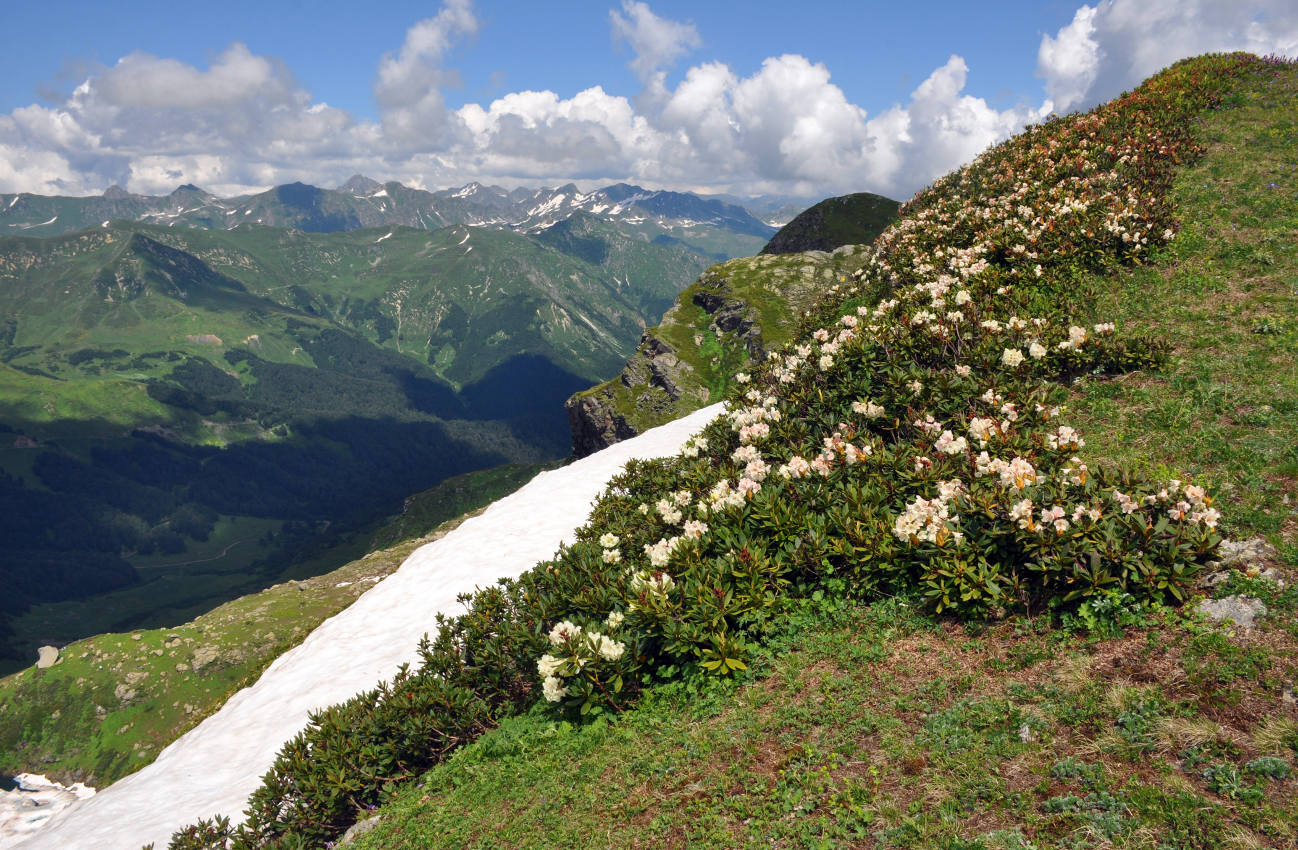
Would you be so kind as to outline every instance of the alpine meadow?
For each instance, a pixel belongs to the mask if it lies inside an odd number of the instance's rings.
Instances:
[[[812,203],[772,196],[759,203],[628,185],[508,190],[476,183],[436,192],[355,176],[333,191],[297,183],[224,199],[190,185],[157,197],[113,188],[98,197],[1,194],[0,290],[0,529],[6,545],[0,568],[0,772],[95,783],[99,792],[13,839],[20,848],[76,840],[77,816],[130,819],[129,783],[184,783],[167,761],[213,721],[268,682],[289,653],[305,656],[332,617],[475,531],[516,543],[548,517],[493,518],[492,508],[605,452],[723,410],[700,430],[621,464],[552,556],[525,566],[455,564],[475,580],[452,611],[415,598],[392,603],[391,620],[421,610],[428,633],[393,675],[318,711],[238,791],[246,807],[176,814],[169,850],[497,848],[918,848],[952,850],[1294,848],[1298,838],[1298,60],[1233,51],[1181,60],[1090,111],[1048,114],[899,203],[865,191]]]

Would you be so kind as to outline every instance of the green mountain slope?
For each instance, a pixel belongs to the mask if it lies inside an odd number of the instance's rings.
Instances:
[[[804,310],[843,281],[858,267],[864,246],[849,246],[832,254],[822,252],[734,259],[710,268],[680,294],[658,325],[645,331],[637,348],[618,376],[574,395],[566,402],[575,456],[582,457],[724,398],[736,372],[765,359],[768,352],[789,342]]]
[[[856,193],[826,199],[801,212],[777,232],[762,250],[763,254],[799,253],[810,250],[831,251],[843,245],[868,244],[884,229],[896,219],[899,202],[871,193]]]
[[[998,146],[914,199],[868,255],[858,281],[812,306],[796,339],[732,393],[733,410],[671,460],[636,464],[612,483],[573,545],[519,578],[482,591],[422,650],[423,666],[322,714],[280,753],[233,838],[239,848],[327,843],[407,779],[425,780],[376,828],[361,846],[502,845],[527,825],[536,842],[740,846],[1280,846],[1295,833],[1293,768],[1298,731],[1283,698],[1295,680],[1292,591],[1262,575],[1275,556],[1223,576],[1214,593],[1263,598],[1278,615],[1255,632],[1221,630],[1176,605],[1196,599],[1196,582],[1231,554],[1218,532],[1272,531],[1294,566],[1292,526],[1264,519],[1282,508],[1244,512],[1205,463],[1222,461],[1181,437],[1199,415],[1223,416],[1233,389],[1252,393],[1255,381],[1189,397],[1156,378],[1182,352],[1220,343],[1187,325],[1170,339],[1143,335],[1181,321],[1157,311],[1158,327],[1110,327],[1103,293],[1128,277],[1147,289],[1165,275],[1133,276],[1174,250],[1190,275],[1222,267],[1224,292],[1270,314],[1248,338],[1246,357],[1293,362],[1289,275],[1239,280],[1248,242],[1215,239],[1217,199],[1196,189],[1220,175],[1219,193],[1247,173],[1246,193],[1262,185],[1251,165],[1266,148],[1271,183],[1289,190],[1297,80],[1294,65],[1235,54],[1182,62],[1094,113],[1054,119]],[[1145,464],[1113,466],[1089,452],[1060,403],[1119,396],[1126,386],[1149,393],[1151,441],[1186,446],[1183,471]],[[1234,470],[1233,488],[1292,480],[1293,378],[1279,371],[1256,455]],[[644,735],[608,762],[562,758],[554,780],[518,781],[516,755],[534,750],[584,757],[609,728],[603,718],[624,713],[649,690],[645,722],[680,724]],[[689,709],[661,711],[677,695],[733,693],[716,679],[745,676],[796,641],[803,653],[710,720],[719,732],[690,736]],[[1187,176],[1209,122],[1234,158]],[[203,825],[177,847],[225,846],[223,825]],[[460,743],[525,712],[529,716],[456,758]],[[1244,105],[1280,119],[1250,125],[1218,108]],[[494,765],[492,806],[471,802]],[[1248,197],[1254,228],[1271,199],[1257,192]],[[1205,198],[1184,230],[1175,204]],[[1287,270],[1294,256],[1277,241],[1269,260]],[[461,806],[420,818],[422,804]]]
[[[246,225],[230,230],[200,230],[121,222],[61,236],[0,238],[0,474],[0,531],[8,543],[0,569],[13,591],[3,603],[0,641],[5,668],[27,663],[33,648],[102,630],[180,622],[199,608],[271,583],[312,535],[340,533],[389,511],[406,496],[451,475],[506,462],[534,462],[564,454],[569,440],[561,400],[621,366],[644,328],[706,261],[682,246],[630,239],[608,223],[578,216],[533,235],[460,226],[436,231],[390,228],[323,234]],[[86,622],[69,600],[114,591],[113,603]],[[208,540],[243,547],[211,558]],[[205,565],[168,571],[159,565],[195,560]],[[30,605],[54,606],[40,615],[18,616]]]

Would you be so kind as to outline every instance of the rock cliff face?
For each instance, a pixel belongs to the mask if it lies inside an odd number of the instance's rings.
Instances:
[[[712,267],[681,294],[658,326],[645,330],[636,350],[618,377],[571,397],[566,404],[572,436],[573,456],[582,457],[723,398],[735,373],[766,358],[768,352],[787,342],[801,313],[819,294],[858,269],[865,246],[845,246],[831,253],[816,251],[776,256],[768,255],[731,260]]]

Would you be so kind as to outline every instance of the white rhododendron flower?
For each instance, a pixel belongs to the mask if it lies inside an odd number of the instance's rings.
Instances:
[[[554,676],[548,676],[544,678],[542,685],[544,698],[550,702],[558,702],[568,694],[568,689],[560,684],[560,680]]]
[[[689,539],[699,539],[707,532],[708,528],[707,524],[701,521],[695,520],[691,520],[684,523],[683,536]]]
[[[548,637],[551,644],[556,645],[562,644],[578,636],[582,633],[582,628],[568,621],[561,621],[554,626],[549,633]]]
[[[562,660],[548,654],[543,654],[537,663],[538,673],[544,678],[553,677],[562,664]]]

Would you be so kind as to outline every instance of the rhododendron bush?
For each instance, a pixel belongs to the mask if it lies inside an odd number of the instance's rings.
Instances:
[[[876,242],[855,279],[838,283],[804,317],[799,341],[737,377],[729,410],[671,460],[635,462],[611,483],[573,545],[521,577],[467,596],[468,613],[439,623],[438,635],[421,648],[422,666],[373,692],[322,713],[283,753],[232,840],[235,847],[276,846],[290,835],[319,840],[335,836],[390,783],[417,774],[495,718],[541,703],[573,716],[625,709],[644,685],[697,669],[723,674],[744,669],[750,646],[786,599],[798,594],[919,594],[936,612],[979,617],[1068,610],[1118,592],[1147,603],[1181,601],[1218,545],[1218,511],[1201,481],[1152,479],[1087,461],[1085,436],[1068,422],[1063,387],[1079,376],[1116,374],[1157,364],[1164,354],[1159,342],[1090,314],[1087,289],[1106,269],[1139,261],[1177,235],[1168,189],[1176,170],[1199,152],[1193,137],[1195,115],[1216,106],[1237,76],[1267,72],[1268,60],[1232,54],[1182,62],[1106,106],[1030,128],[919,194]]]

